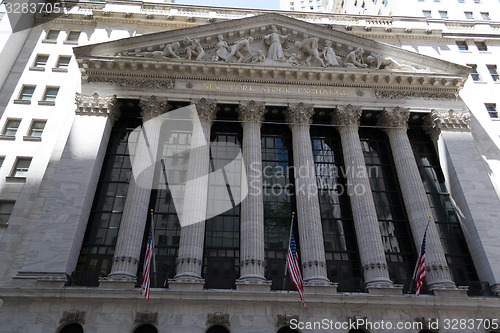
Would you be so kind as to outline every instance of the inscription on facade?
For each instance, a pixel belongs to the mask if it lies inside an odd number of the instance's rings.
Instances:
[[[348,92],[344,89],[334,88],[321,88],[299,87],[288,87],[272,86],[250,85],[233,84],[213,83],[202,83],[202,90],[232,92],[255,93],[280,94],[281,95],[313,95],[336,96],[348,96]]]

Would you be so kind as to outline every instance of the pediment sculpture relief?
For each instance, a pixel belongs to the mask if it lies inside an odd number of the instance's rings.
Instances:
[[[116,56],[127,56],[148,58],[222,62],[233,63],[257,63],[265,65],[280,66],[327,67],[362,68],[380,70],[394,70],[414,72],[425,72],[430,70],[420,66],[414,66],[401,63],[393,58],[367,51],[361,47],[348,51],[338,48],[339,44],[334,41],[304,34],[302,38],[292,37],[290,33],[286,34],[282,33],[274,24],[270,30],[254,37],[250,36],[237,39],[230,41],[226,40],[223,34],[217,35],[217,41],[204,44],[197,38],[187,36],[180,40],[165,44],[156,50],[150,51],[153,47],[146,50],[141,49],[117,53]],[[205,40],[212,40],[210,37]]]

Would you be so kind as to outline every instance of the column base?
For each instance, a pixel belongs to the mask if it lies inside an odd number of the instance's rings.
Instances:
[[[238,291],[253,292],[269,292],[271,287],[272,281],[260,280],[260,281],[238,280],[236,282],[236,288]]]
[[[403,287],[402,285],[382,284],[370,284],[372,285],[367,285],[366,288],[367,289],[369,294],[378,295],[402,295],[403,293]]]
[[[169,285],[169,290],[184,291],[199,291],[203,290],[204,285],[205,281],[204,279],[171,279],[168,281]]]
[[[337,292],[338,283],[330,282],[305,282],[303,283],[304,289],[304,293],[311,294],[336,294]]]
[[[457,288],[455,287],[441,287],[435,286],[437,287],[432,287],[430,288],[435,296],[442,297],[468,297],[467,293],[468,289],[468,286],[461,286]]]
[[[99,279],[99,288],[114,289],[134,289],[136,285],[137,280],[133,278],[125,277],[117,277],[110,276]]]

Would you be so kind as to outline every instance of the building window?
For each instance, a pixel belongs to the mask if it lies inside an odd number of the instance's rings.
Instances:
[[[488,50],[486,45],[485,42],[475,42],[476,48],[477,46],[478,51],[486,51]]]
[[[499,75],[497,71],[497,66],[495,65],[487,65],[487,67],[493,80],[493,81],[498,82],[500,81]]]
[[[430,18],[431,16],[431,11],[429,10],[423,10],[423,15],[426,17]]]
[[[36,57],[36,58],[31,69],[44,69],[45,65],[46,66],[49,56],[50,55],[38,54]]]
[[[0,169],[1,167],[2,166],[5,159],[5,156],[0,156]]]
[[[48,102],[55,102],[59,89],[59,87],[47,87],[45,93],[43,97],[43,101]]]
[[[468,50],[468,46],[466,42],[464,41],[456,41],[456,44],[459,50],[462,51],[466,51]]]
[[[21,122],[21,119],[7,119],[5,126],[2,132],[2,135],[7,136],[15,136],[15,133],[16,135],[18,129]]]
[[[23,87],[19,96],[19,100],[24,101],[30,101],[34,93],[36,86],[23,86]]]
[[[30,128],[28,132],[28,137],[40,138],[41,137],[46,124],[46,120],[33,120],[33,121]]]
[[[53,68],[53,71],[66,72],[68,71],[69,64],[71,59],[71,56],[60,56],[58,59],[57,63],[55,68]]]
[[[32,158],[30,157],[18,157],[17,159],[14,167],[11,174],[11,177],[21,178],[25,178],[27,174]]]
[[[478,72],[477,69],[477,65],[473,64],[467,64],[467,66],[471,67],[471,72],[470,74],[473,81],[480,81],[480,77]]]
[[[58,36],[60,31],[58,30],[49,30],[47,33],[45,40],[53,41],[57,41]]]
[[[424,2],[424,0],[418,0],[418,2]]]
[[[474,3],[479,4],[480,2],[480,0],[474,0]]]
[[[485,103],[486,110],[488,111],[490,118],[494,119],[498,119],[498,112],[496,107],[496,103]]]
[[[14,201],[0,201],[0,225],[4,225],[5,226],[7,225],[15,203]]]
[[[481,17],[482,15],[483,20],[490,20],[490,17],[488,12],[481,12]]]
[[[464,0],[458,0],[458,3],[464,3],[466,1]]]
[[[465,12],[464,12],[466,19],[474,19],[473,12],[467,11]]]
[[[441,18],[446,19],[448,18],[447,11],[439,11],[439,14]]]
[[[81,33],[80,31],[70,31],[68,34],[66,41],[67,42],[77,43]]]

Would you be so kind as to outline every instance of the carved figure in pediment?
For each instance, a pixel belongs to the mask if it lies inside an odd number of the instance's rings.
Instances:
[[[364,50],[360,47],[359,46],[356,50],[349,52],[344,61],[344,66],[347,67],[364,68],[368,67],[368,65],[364,63],[364,62],[362,57],[364,53]]]
[[[294,65],[299,66],[300,64],[296,58],[296,53],[292,53],[289,58],[288,61],[290,64]]]
[[[319,42],[318,38],[314,37],[310,37],[303,40],[302,42],[296,41],[295,44],[306,58],[305,61],[308,66],[311,66],[311,59],[313,58],[317,60],[324,67],[326,66],[325,65],[323,61],[320,57],[318,49],[319,43]]]
[[[266,59],[264,54],[262,50],[258,50],[257,52],[257,56],[251,61],[255,63],[258,62],[264,62]]]
[[[264,37],[266,44],[269,45],[269,49],[267,53],[267,58],[269,59],[281,61],[286,61],[284,54],[282,45],[285,40],[291,35],[283,35],[279,34],[278,30],[275,25],[272,28],[272,32]]]
[[[235,56],[238,60],[238,62],[246,62],[251,59],[252,59],[253,55],[251,51],[250,44],[253,40],[254,40],[252,36],[247,38],[242,39],[232,46],[231,52],[229,54],[226,59],[226,61],[231,61]]]
[[[328,67],[336,67],[340,66],[340,57],[335,54],[335,52],[332,47],[332,42],[330,41],[326,41],[325,46],[323,49],[323,56],[325,60],[327,68]]]
[[[401,64],[399,62],[392,58],[388,57],[384,57],[381,55],[371,55],[367,57],[366,61],[368,65],[370,68],[383,69],[401,69],[407,71],[417,71],[418,69],[414,67],[409,65]]]
[[[202,46],[197,39],[193,38],[192,40],[190,37],[185,37],[183,43],[187,45],[186,49],[187,57],[188,60],[191,60],[193,55],[196,56],[196,60],[202,60],[205,54],[205,52]]]
[[[220,33],[218,36],[218,41],[216,45],[216,52],[213,58],[214,61],[218,61],[220,59],[227,60],[228,57],[231,51],[226,41],[224,41],[223,37]]]
[[[174,43],[167,44],[163,50],[161,51],[156,51],[138,52],[132,51],[116,54],[119,56],[131,56],[141,57],[164,58],[173,58],[180,59],[180,57],[175,53],[178,49],[180,47],[180,43],[178,42],[172,42]]]
[[[180,58],[176,53],[180,46],[180,43],[178,42],[172,42],[174,43],[167,44],[163,50],[162,52],[162,56],[166,58],[171,58],[169,57],[180,59]]]

